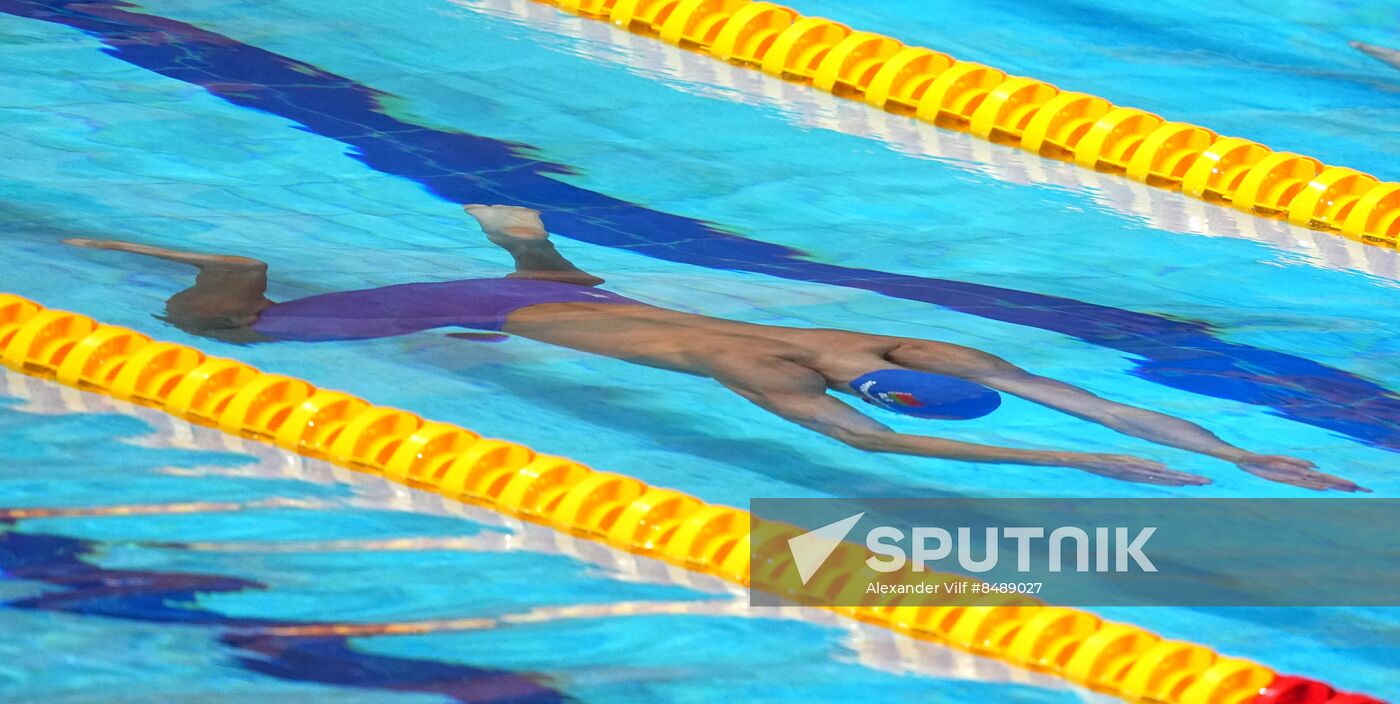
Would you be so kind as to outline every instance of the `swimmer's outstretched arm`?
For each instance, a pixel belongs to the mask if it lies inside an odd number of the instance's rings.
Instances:
[[[82,238],[68,238],[63,243],[76,247],[124,252],[194,266],[197,272],[193,286],[171,296],[166,303],[165,320],[190,333],[238,343],[259,342],[267,339],[250,329],[261,312],[273,304],[265,295],[268,279],[268,266],[262,261],[248,257],[184,251],[117,240]]]
[[[463,209],[477,220],[489,240],[511,254],[515,264],[515,271],[507,278],[524,278],[555,281],[586,286],[601,285],[605,280],[581,270],[559,253],[552,243],[537,210],[514,206],[468,204]]]
[[[1316,490],[1365,491],[1346,479],[1316,471],[1314,463],[1293,457],[1257,454],[1228,443],[1201,426],[1172,416],[1107,400],[1081,388],[1030,373],[998,357],[974,349],[940,343],[917,342],[896,351],[899,364],[946,374],[950,373],[1105,426],[1122,433],[1161,444],[1203,454],[1232,462],[1245,471],[1265,479]]]
[[[862,450],[976,462],[1069,467],[1120,480],[1174,486],[1209,484],[1210,479],[1171,470],[1160,463],[1132,456],[1012,448],[964,442],[936,437],[912,435],[895,432],[828,394],[826,378],[804,366],[779,359],[755,368],[751,356],[729,362],[723,359],[713,360],[709,371],[716,380],[757,405],[788,420]]]

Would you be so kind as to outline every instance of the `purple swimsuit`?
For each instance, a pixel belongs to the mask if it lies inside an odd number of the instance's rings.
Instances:
[[[395,285],[380,288],[329,293],[276,304],[264,310],[251,328],[268,337],[288,341],[324,341],[369,339],[396,336],[441,327],[460,327],[500,331],[510,313],[529,306],[550,303],[584,303],[641,304],[621,295],[591,287],[545,280],[496,278]]]

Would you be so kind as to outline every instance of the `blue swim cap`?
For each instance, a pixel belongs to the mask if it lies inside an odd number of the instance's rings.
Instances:
[[[987,415],[999,407],[1002,398],[996,391],[980,384],[949,376],[919,371],[891,369],[872,372],[861,376],[851,382],[850,387],[865,401],[890,411],[920,418],[951,420],[973,419]]]

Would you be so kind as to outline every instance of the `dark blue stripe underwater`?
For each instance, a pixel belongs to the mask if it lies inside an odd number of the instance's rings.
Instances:
[[[529,146],[413,124],[387,114],[380,103],[384,93],[320,69],[181,22],[127,10],[135,6],[115,0],[0,0],[0,12],[74,27],[102,40],[109,55],[168,77],[196,85],[233,104],[281,116],[311,132],[348,144],[351,156],[378,171],[414,180],[433,194],[454,203],[488,202],[526,205],[541,209],[558,234],[597,245],[622,248],[667,261],[858,289],[936,305],[985,318],[1049,330],[1134,355],[1137,376],[1175,389],[1267,407],[1275,415],[1340,433],[1374,446],[1400,451],[1400,396],[1364,378],[1293,355],[1227,342],[1214,336],[1209,324],[1102,306],[1065,298],[944,279],[909,276],[814,262],[795,249],[741,237],[701,221],[664,213],[561,182],[550,175],[570,173],[569,168],[537,158]]]
[[[201,607],[200,595],[266,589],[256,582],[220,575],[108,569],[90,564],[86,559],[99,547],[98,543],[58,535],[25,533],[9,530],[0,519],[0,578],[49,584],[49,591],[37,596],[2,603],[6,608],[98,616],[151,623],[219,627],[222,641],[240,652],[236,663],[252,671],[285,680],[386,691],[440,694],[462,704],[558,704],[573,700],[551,688],[538,676],[443,662],[370,654],[355,650],[346,636],[275,636],[260,632],[272,627],[321,625],[228,616]]]

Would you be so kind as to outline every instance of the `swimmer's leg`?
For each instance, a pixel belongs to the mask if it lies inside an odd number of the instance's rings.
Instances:
[[[236,342],[258,341],[250,328],[261,312],[274,304],[265,295],[267,283],[267,266],[264,262],[247,257],[187,252],[114,240],[75,238],[64,241],[69,246],[127,252],[192,265],[197,269],[194,285],[170,297],[166,303],[165,320],[190,333]]]
[[[512,206],[471,204],[464,206],[464,210],[477,220],[488,239],[512,254],[516,270],[507,278],[524,278],[546,280],[589,286],[601,285],[604,280],[579,269],[560,254],[549,240],[537,210]]]

